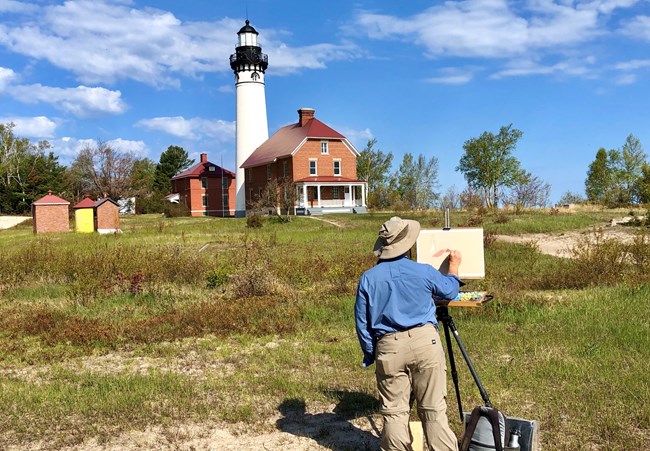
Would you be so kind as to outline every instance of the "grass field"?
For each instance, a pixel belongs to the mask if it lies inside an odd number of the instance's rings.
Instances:
[[[171,428],[191,420],[249,424],[254,430],[284,407],[306,405],[315,410],[334,403],[347,419],[377,412],[373,371],[360,368],[361,354],[356,339],[352,314],[356,281],[361,273],[375,263],[371,251],[379,225],[392,214],[377,214],[327,216],[340,226],[300,216],[287,225],[268,218],[261,229],[247,228],[245,219],[132,217],[122,219],[123,234],[103,236],[70,233],[34,237],[28,224],[0,232],[0,448],[30,449],[43,442],[53,449],[79,444],[93,437],[103,443],[118,433],[158,425]],[[572,261],[540,254],[534,244],[520,245],[492,242],[486,247],[486,279],[468,283],[468,290],[487,290],[496,296],[484,309],[452,311],[465,345],[494,404],[510,415],[539,420],[542,449],[569,450],[650,449],[650,247],[647,229],[640,226],[634,246],[605,241],[577,248]],[[604,211],[552,214],[541,212],[453,215],[453,226],[481,223],[487,234],[539,233],[583,229],[602,224],[622,212]],[[467,368],[459,364],[461,394],[467,410],[481,401]],[[441,214],[402,214],[428,227],[440,227]],[[460,434],[456,402],[450,382],[449,414],[454,430]]]

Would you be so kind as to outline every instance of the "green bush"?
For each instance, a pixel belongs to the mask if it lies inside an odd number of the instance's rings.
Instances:
[[[246,221],[247,227],[252,228],[260,228],[262,227],[264,223],[264,219],[262,215],[258,214],[251,214],[247,216]]]
[[[190,212],[188,207],[183,204],[169,203],[164,207],[164,215],[167,217],[185,217],[190,216]]]

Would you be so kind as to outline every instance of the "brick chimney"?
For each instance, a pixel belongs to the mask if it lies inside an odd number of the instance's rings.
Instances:
[[[302,108],[298,110],[299,116],[299,123],[298,123],[301,127],[305,126],[308,121],[314,118],[315,109],[311,108]]]
[[[202,163],[206,163],[208,161],[207,158],[207,153],[201,153],[200,156],[200,162]]]

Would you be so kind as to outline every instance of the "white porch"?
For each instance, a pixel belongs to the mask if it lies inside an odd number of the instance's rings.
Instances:
[[[296,196],[297,200],[294,212],[296,214],[305,214],[350,213],[367,213],[366,204],[367,183],[362,181],[333,182],[301,181],[296,183]]]

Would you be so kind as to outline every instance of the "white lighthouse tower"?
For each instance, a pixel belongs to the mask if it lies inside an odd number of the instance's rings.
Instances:
[[[265,96],[264,74],[268,64],[268,57],[263,52],[257,41],[258,33],[250,24],[248,19],[238,33],[238,45],[235,49],[235,53],[230,56],[230,64],[235,74],[236,94],[236,207],[235,216],[240,217],[246,216],[245,170],[240,167],[256,148],[268,139],[268,129]]]

